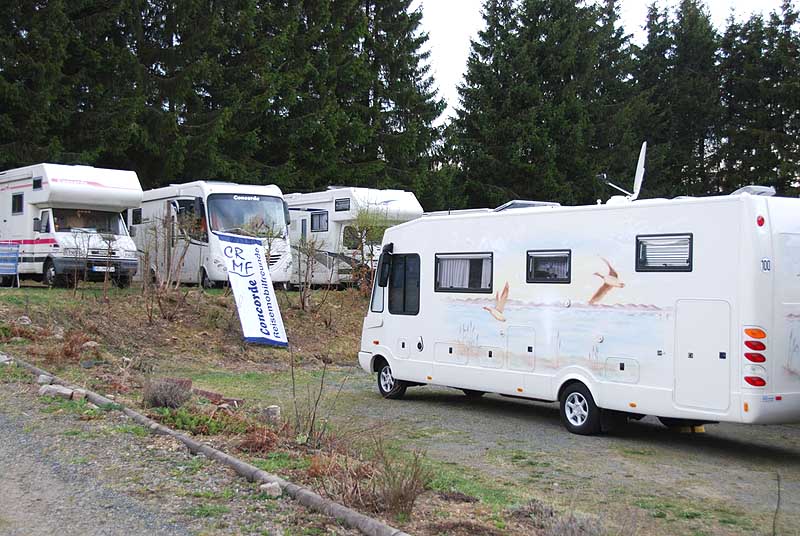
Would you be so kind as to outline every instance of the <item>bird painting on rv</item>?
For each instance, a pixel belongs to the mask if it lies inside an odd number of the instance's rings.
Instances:
[[[592,275],[598,276],[603,282],[599,289],[594,294],[589,301],[589,305],[593,305],[598,303],[614,288],[622,288],[626,285],[621,280],[617,272],[605,258],[600,257],[607,266],[608,268],[608,273],[606,275],[596,272]]]
[[[496,302],[494,307],[490,307],[484,306],[483,309],[489,312],[493,318],[501,322],[505,322],[506,319],[503,313],[508,296],[509,290],[509,285],[507,281],[501,292],[496,293]]]

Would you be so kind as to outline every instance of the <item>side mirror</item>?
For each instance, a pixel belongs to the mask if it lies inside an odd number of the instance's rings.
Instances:
[[[288,204],[284,199],[283,203],[284,217],[286,226],[290,226],[290,214]]]
[[[393,248],[393,244],[391,243],[384,246],[379,258],[378,269],[378,286],[384,288],[382,287],[387,287],[391,270],[391,264]]]
[[[34,218],[33,221],[33,228],[34,232],[41,232],[41,222],[40,218]]]

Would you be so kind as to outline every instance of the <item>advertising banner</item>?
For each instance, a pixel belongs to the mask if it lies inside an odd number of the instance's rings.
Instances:
[[[250,342],[288,347],[288,341],[269,272],[265,248],[261,239],[244,237],[215,232],[220,240],[232,291],[234,295],[245,340]]]

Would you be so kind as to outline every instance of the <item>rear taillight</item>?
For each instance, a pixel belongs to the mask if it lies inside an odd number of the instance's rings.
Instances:
[[[766,363],[766,358],[765,351],[767,334],[765,330],[755,327],[748,327],[743,329],[745,337],[744,344],[747,350],[743,354],[747,361],[754,363]],[[766,386],[766,380],[761,375],[747,375],[743,377],[747,384],[754,387],[762,387]],[[745,374],[762,374],[766,375],[766,369],[761,366],[751,365],[745,368]]]
[[[748,340],[744,342],[746,343],[745,344],[749,349],[757,351],[762,351],[766,349],[766,345],[763,342],[759,341]]]
[[[762,378],[758,376],[745,376],[744,378],[747,383],[752,386],[757,387],[763,387],[766,385],[766,381]]]

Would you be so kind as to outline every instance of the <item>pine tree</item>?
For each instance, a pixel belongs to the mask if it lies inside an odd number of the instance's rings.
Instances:
[[[698,195],[719,192],[719,185],[712,182],[712,157],[715,150],[715,132],[721,113],[718,93],[720,85],[719,72],[716,64],[717,36],[701,0],[681,0],[672,30],[675,46],[671,81],[669,85],[670,127],[670,157],[666,164],[666,172],[671,179],[681,182],[679,193],[686,195]]]
[[[3,5],[0,27],[0,170],[38,162],[58,160],[64,144],[57,133],[62,132],[67,115],[63,105],[64,87],[62,72],[67,52],[69,22],[65,14],[65,2],[58,0],[42,1],[24,0],[5,1]]]

